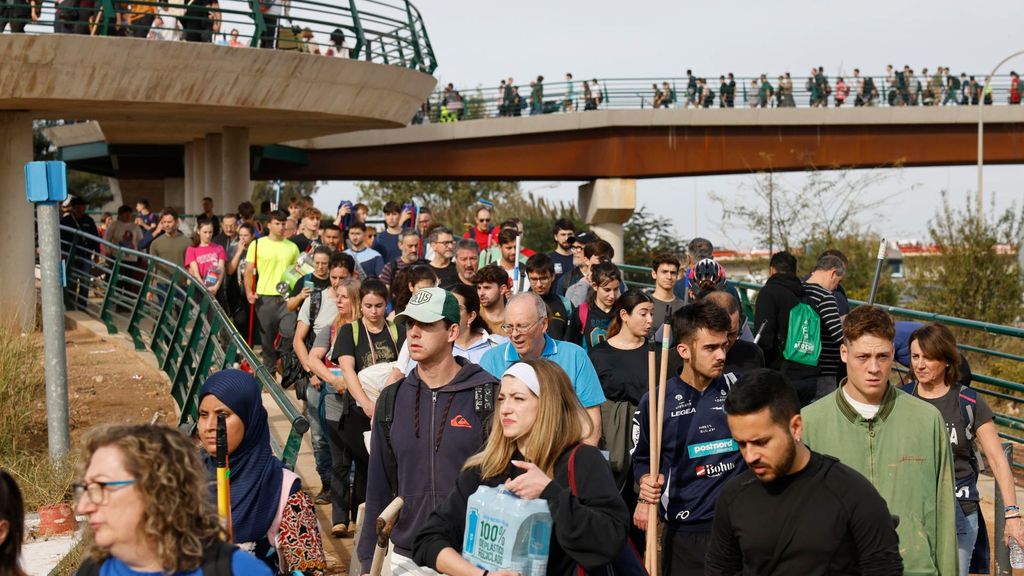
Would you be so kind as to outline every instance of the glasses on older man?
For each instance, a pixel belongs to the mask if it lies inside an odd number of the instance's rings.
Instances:
[[[499,326],[504,332],[510,336],[516,333],[525,334],[530,331],[540,323],[542,319],[539,319],[527,326],[510,324],[506,323]]]

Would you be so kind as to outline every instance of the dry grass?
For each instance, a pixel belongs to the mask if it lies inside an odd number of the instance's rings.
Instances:
[[[67,500],[74,473],[74,463],[71,458],[52,467],[45,449],[46,426],[45,411],[36,409],[45,395],[42,344],[38,333],[25,334],[10,324],[0,324],[0,418],[0,467],[10,472],[23,491],[27,510],[36,510],[39,506]]]

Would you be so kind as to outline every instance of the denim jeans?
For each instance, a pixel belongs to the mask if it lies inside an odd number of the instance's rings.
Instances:
[[[958,555],[959,563],[959,572],[960,576],[967,576],[972,555],[978,535],[979,529],[978,512],[976,511],[966,516],[967,528],[966,533],[961,534],[957,534]]]

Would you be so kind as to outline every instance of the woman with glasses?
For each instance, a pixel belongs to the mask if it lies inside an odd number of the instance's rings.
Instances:
[[[88,517],[86,558],[78,572],[79,576],[106,575],[130,576],[155,573],[183,576],[197,576],[214,573],[213,565],[228,563],[234,574],[271,575],[271,570],[262,561],[222,542],[223,532],[202,464],[192,441],[175,429],[149,425],[118,425],[93,429],[83,438],[81,480],[73,486],[76,513]]]
[[[580,569],[591,570],[606,566],[621,550],[626,541],[629,517],[626,507],[618,493],[606,461],[598,449],[581,443],[588,433],[583,423],[585,419],[568,376],[558,365],[546,359],[517,361],[502,374],[497,410],[485,447],[467,461],[451,494],[431,515],[416,537],[412,556],[417,564],[453,576],[479,576],[482,571],[460,556],[466,525],[467,500],[482,486],[496,487],[500,484],[521,499],[544,499],[553,519],[550,538],[550,549],[545,575],[572,576]],[[514,572],[504,570],[495,572],[495,576],[511,576]]]
[[[254,554],[275,571],[286,574],[298,570],[309,575],[322,576],[326,564],[320,532],[313,501],[301,488],[301,478],[283,466],[270,447],[270,434],[266,410],[262,403],[261,385],[251,374],[235,369],[226,369],[213,374],[204,383],[198,394],[199,403],[197,434],[206,453],[204,460],[210,478],[215,478],[218,417],[222,414],[226,416],[228,460],[230,470],[232,531],[233,539],[241,548]]]

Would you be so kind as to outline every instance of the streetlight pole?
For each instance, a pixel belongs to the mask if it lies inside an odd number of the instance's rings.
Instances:
[[[1001,66],[1011,59],[1024,54],[1024,49],[1013,53],[1001,60],[992,70],[990,74],[986,77],[984,86],[978,102],[978,131],[977,180],[977,189],[976,193],[977,211],[978,218],[980,223],[984,223],[983,186],[983,142],[984,128],[983,112],[985,104],[984,101],[985,97],[988,92],[992,78]]]

